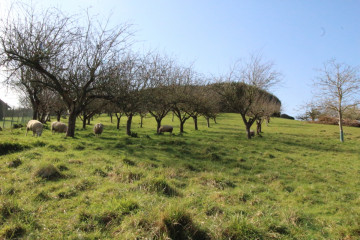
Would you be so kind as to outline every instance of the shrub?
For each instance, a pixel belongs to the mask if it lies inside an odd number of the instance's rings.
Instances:
[[[295,118],[286,114],[281,114],[280,117],[281,118],[293,120],[295,120]]]
[[[4,142],[5,143],[0,143],[0,157],[1,155],[5,155],[7,154],[24,150],[27,147],[18,143],[14,143]]]
[[[320,116],[316,122],[315,123],[325,124],[334,125],[338,125],[338,118],[334,117],[326,116]],[[343,125],[346,126],[356,127],[360,127],[360,122],[356,120],[347,119],[343,119]]]
[[[42,166],[38,168],[34,174],[34,176],[39,177],[43,179],[51,180],[55,180],[62,177],[62,175],[58,169],[53,165],[52,164],[49,164]]]

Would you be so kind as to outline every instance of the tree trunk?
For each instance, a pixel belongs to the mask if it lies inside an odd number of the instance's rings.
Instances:
[[[38,118],[38,110],[33,107],[33,117],[32,118],[33,120],[37,120]]]
[[[198,130],[198,121],[196,120],[198,120],[197,117],[198,116],[193,116],[194,123],[195,127],[195,130]]]
[[[140,128],[143,128],[143,118],[145,117],[141,116],[140,115],[141,120],[140,118]]]
[[[87,119],[87,125],[90,125],[91,124],[90,120],[91,122],[91,118],[89,116]]]
[[[244,123],[244,126],[245,124],[248,139],[251,139],[251,136],[250,129],[255,120],[254,118],[252,119],[247,120],[246,117],[246,115],[242,114],[240,114]]]
[[[60,122],[61,116],[61,112],[57,112],[57,121]]]
[[[83,115],[83,129],[86,129],[86,124],[87,120],[85,112]]]
[[[262,131],[261,126],[262,128],[261,124],[262,126],[262,121],[260,120],[256,120],[257,128],[257,135],[261,135],[260,134]]]
[[[206,117],[207,125],[208,128],[210,128],[210,123],[209,119],[211,118]]]
[[[118,131],[120,127],[120,121],[121,117],[117,117],[117,127]]]
[[[343,112],[339,111],[339,123],[340,137],[340,141],[343,142],[344,142],[344,138],[343,127],[342,117],[342,113]]]
[[[246,124],[246,128],[247,136],[248,139],[251,139],[250,127],[252,127],[248,125],[250,124]]]
[[[128,136],[131,136],[131,126],[133,114],[131,114],[126,117],[128,117],[127,124],[126,132]]]
[[[74,137],[75,133],[75,129],[76,123],[77,114],[74,112],[70,112],[68,122],[68,130],[66,136],[70,137]]]
[[[113,117],[112,113],[109,113],[110,117],[111,123],[113,123]]]
[[[184,131],[184,125],[185,121],[180,120],[180,133],[183,133]]]
[[[156,119],[157,123],[157,132],[159,135],[159,129],[161,126],[161,119]]]
[[[216,119],[216,117],[213,118],[215,124],[217,124]]]
[[[32,100],[31,102],[33,110],[33,120],[38,120],[39,116],[39,101],[35,100]]]
[[[172,122],[174,122],[174,112],[172,112]]]
[[[270,117],[268,115],[266,118],[266,125],[267,127],[270,122]]]
[[[46,113],[42,112],[42,113],[39,120],[41,123],[46,123]]]

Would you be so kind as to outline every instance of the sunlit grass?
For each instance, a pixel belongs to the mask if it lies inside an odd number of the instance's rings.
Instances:
[[[162,123],[174,126],[174,135],[156,135],[156,122],[151,118],[145,118],[143,128],[139,127],[140,118],[134,118],[132,130],[137,133],[138,138],[128,137],[125,133],[125,118],[121,119],[121,131],[116,130],[116,123],[110,123],[110,118],[104,115],[92,121],[92,125],[83,131],[79,121],[75,138],[65,138],[63,134],[52,134],[47,128],[40,138],[25,135],[25,129],[7,130],[0,132],[0,143],[4,146],[16,146],[16,150],[6,151],[0,157],[0,239],[15,237],[50,239],[108,238],[131,239],[138,238],[159,239],[338,239],[356,239],[360,233],[359,218],[359,173],[360,157],[359,152],[360,128],[345,128],[345,143],[341,144],[338,139],[338,130],[336,126],[327,126],[274,118],[269,126],[263,125],[263,136],[248,140],[239,115],[233,114],[223,114],[207,129],[205,120],[199,119],[199,130],[195,131],[191,119],[185,125],[185,133],[180,136],[178,121],[172,122],[170,115]],[[101,137],[95,137],[91,127],[99,121],[106,126]],[[55,171],[55,178],[38,175],[40,169],[48,167]]]

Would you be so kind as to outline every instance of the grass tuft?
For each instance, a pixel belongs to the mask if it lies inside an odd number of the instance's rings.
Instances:
[[[154,192],[168,196],[177,196],[178,194],[178,192],[166,182],[167,181],[161,178],[154,178],[139,185],[140,189],[145,189],[145,190],[150,192]]]
[[[44,179],[49,180],[56,180],[63,177],[63,176],[60,172],[54,165],[50,164],[46,164],[46,165],[41,166],[35,171],[34,176]]]
[[[22,164],[22,161],[18,158],[15,159],[8,163],[8,167],[11,168],[16,168]]]
[[[60,152],[65,152],[66,150],[66,149],[63,145],[59,144],[61,145],[50,145],[47,147],[53,151]]]
[[[3,142],[5,143],[0,143],[0,157],[1,155],[5,155],[7,154],[21,151],[27,148],[29,148],[28,147],[18,143]]]
[[[210,238],[206,232],[198,227],[193,221],[189,213],[182,209],[175,208],[171,208],[166,211],[162,216],[160,227],[161,231],[167,234],[170,239],[179,240],[185,239],[189,239],[206,240]]]
[[[237,216],[233,218],[233,219],[230,223],[223,231],[223,235],[224,239],[249,239],[260,240],[265,239],[263,233],[257,229],[254,225],[249,223],[246,219],[240,216]]]
[[[26,229],[21,225],[15,224],[11,224],[13,225],[7,225],[1,230],[0,235],[2,237],[5,239],[18,239],[22,237],[26,232]]]

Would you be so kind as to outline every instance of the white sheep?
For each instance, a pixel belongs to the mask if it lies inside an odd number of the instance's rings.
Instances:
[[[29,130],[33,131],[33,136],[35,136],[35,133],[39,138],[42,134],[43,128],[43,124],[40,122],[36,120],[30,120],[27,125],[26,137]]]
[[[54,121],[56,122],[52,122],[51,126],[52,134],[56,133],[54,132],[61,133],[66,133],[68,128],[66,124],[65,123]]]
[[[170,134],[172,134],[173,128],[172,126],[168,125],[164,125],[159,128],[159,133],[166,132],[170,132]]]
[[[99,123],[95,125],[93,130],[94,130],[95,137],[96,136],[100,136],[103,131],[104,127],[105,126],[101,123]]]

